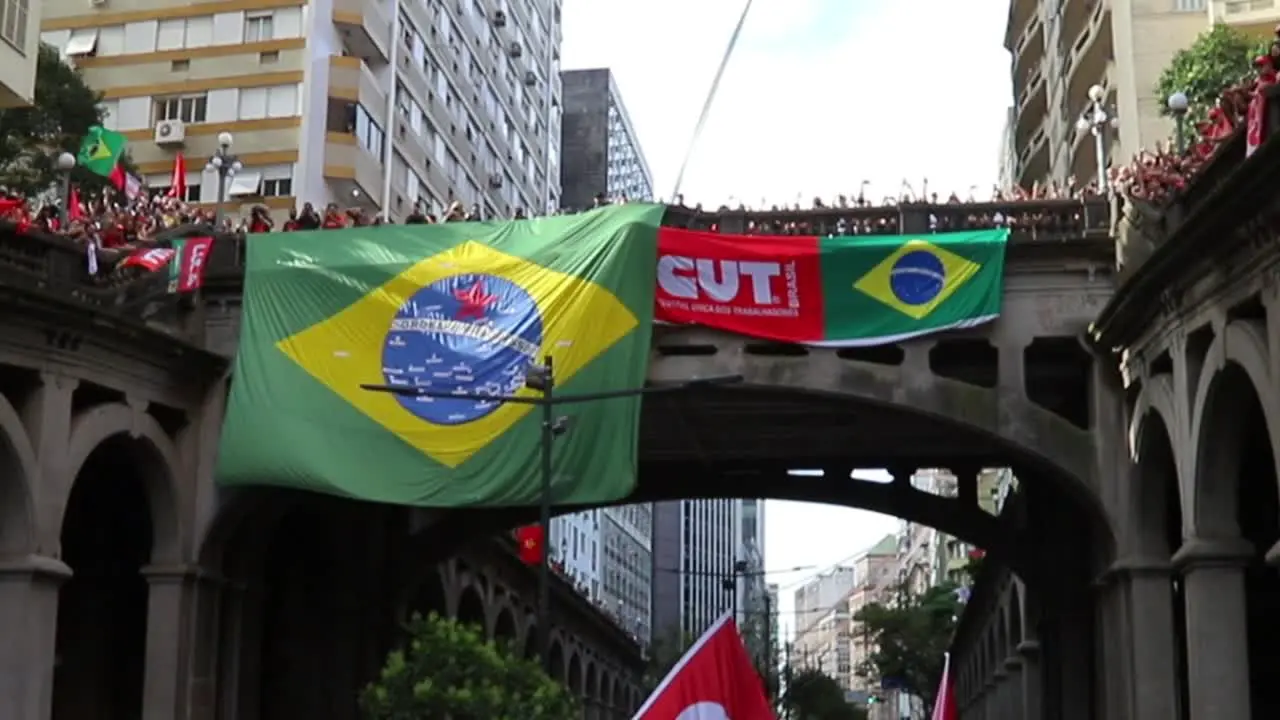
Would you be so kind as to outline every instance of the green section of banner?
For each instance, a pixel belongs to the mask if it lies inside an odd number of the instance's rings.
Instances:
[[[823,344],[850,346],[884,344],[924,334],[980,324],[997,318],[1001,309],[1007,228],[913,236],[881,236],[871,235],[825,238],[820,241],[825,320]]]
[[[524,382],[528,367],[551,355],[558,394],[592,393],[640,387],[645,381],[652,324],[656,232],[664,207],[630,204],[577,215],[507,222],[365,227],[350,230],[260,234],[249,240],[239,351],[220,449],[218,479],[226,486],[267,485],[293,487],[374,501],[432,507],[535,505],[540,495],[540,416],[535,406],[502,401],[502,396],[538,397]],[[633,397],[561,406],[555,413],[571,417],[570,429],[554,443],[554,502],[599,503],[625,498],[635,484],[640,399]],[[362,389],[363,385],[392,386],[426,396],[399,395]]]

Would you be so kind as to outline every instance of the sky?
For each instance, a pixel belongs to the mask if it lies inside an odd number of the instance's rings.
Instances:
[[[905,179],[914,192],[960,193],[987,197],[997,179],[1000,139],[1011,98],[1010,59],[1002,44],[1009,2],[1004,0],[755,0],[680,186],[686,202],[714,206],[726,202],[784,204],[856,194],[866,181],[869,199],[900,194]],[[657,196],[670,198],[701,109],[743,5],[743,0],[564,0],[562,68],[610,67],[655,178]],[[897,519],[848,508],[769,500],[766,506],[765,570],[809,569],[768,575],[781,586],[780,610],[787,626],[795,588],[813,574],[853,556],[898,528]]]
[[[814,196],[856,195],[863,181],[870,181],[868,196],[898,195],[904,178],[919,193],[926,179],[932,192],[968,194],[972,185],[985,198],[996,180],[1001,133],[1011,100],[1010,59],[1002,44],[1009,0],[755,0],[680,188],[687,202],[714,206],[731,198],[748,204],[809,202]],[[742,0],[564,0],[562,68],[610,67],[656,180],[656,195],[669,198],[706,95],[743,6]]]

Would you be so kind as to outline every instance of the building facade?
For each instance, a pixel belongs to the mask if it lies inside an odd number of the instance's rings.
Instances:
[[[1261,22],[1264,14],[1274,26],[1280,11],[1270,3],[1193,0],[1140,1],[1117,3],[1092,0],[1012,0],[1004,44],[1012,54],[1016,180],[1026,188],[1037,182],[1064,182],[1073,177],[1083,186],[1097,175],[1096,153],[1091,133],[1076,130],[1076,123],[1089,104],[1089,89],[1096,84],[1104,89],[1104,104],[1117,123],[1103,134],[1112,163],[1124,163],[1135,153],[1171,136],[1173,123],[1159,115],[1167,99],[1155,97],[1156,80],[1175,52],[1188,46],[1198,33],[1208,29],[1210,20]]]
[[[602,557],[600,549],[602,531],[601,510],[596,509],[554,518],[549,526],[548,541],[552,560],[560,565],[564,574],[578,591],[590,600],[598,602],[602,595],[601,579]]]
[[[602,509],[601,537],[600,600],[606,611],[613,615],[622,627],[635,635],[644,646],[652,639],[652,504],[635,504]]]
[[[653,178],[612,73],[606,68],[566,71],[561,73],[564,92],[561,177],[563,208],[580,209],[591,207],[598,195],[613,199],[648,200],[653,199]]]
[[[879,678],[869,671],[868,665],[876,648],[863,624],[857,620],[858,612],[865,607],[874,603],[884,604],[892,602],[895,589],[894,574],[897,564],[897,538],[892,535],[887,535],[857,558],[853,564],[857,581],[847,600],[850,621],[848,636],[850,674],[839,681],[847,683],[846,689],[852,692],[856,698],[864,702],[879,691]]]
[[[107,127],[127,134],[133,160],[152,188],[168,187],[176,154],[185,156],[187,199],[208,204],[219,199],[217,176],[204,170],[225,132],[242,166],[224,189],[229,204],[259,204],[282,211],[304,202],[361,208],[399,219],[419,203],[432,213],[455,201],[477,207],[488,217],[558,206],[561,87],[557,67],[561,37],[558,2],[547,0],[487,0],[400,2],[396,0],[261,0],[178,5],[160,0],[43,0],[40,38],[58,49],[104,97]]]
[[[696,637],[722,614],[735,606],[735,597],[741,615],[740,577],[748,562],[742,559],[742,525],[743,501],[734,499],[688,500],[658,503],[653,506],[653,564],[652,585],[653,631],[655,636]]]
[[[845,667],[844,676],[849,676],[848,637],[849,624],[848,597],[857,583],[857,569],[852,565],[840,565],[832,568],[812,578],[794,591],[793,600],[794,619],[793,660],[797,667],[820,670],[838,678],[840,667]]]
[[[40,17],[45,0],[0,0],[0,108],[21,107],[30,105],[33,101],[39,46]]]

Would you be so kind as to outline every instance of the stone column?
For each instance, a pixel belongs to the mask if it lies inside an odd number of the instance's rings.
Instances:
[[[0,652],[0,718],[7,720],[46,720],[52,715],[52,705],[59,587],[71,574],[71,570],[59,560],[41,556],[29,556],[0,563]]]
[[[994,660],[992,699],[988,716],[1000,720],[1007,720],[1006,712],[1008,681],[1008,675],[1001,660]]]
[[[1041,693],[1042,673],[1040,661],[1040,647],[1038,642],[1034,640],[1024,640],[1017,646],[1017,652],[1022,661],[1022,670],[1021,674],[1022,686],[1022,716],[1027,720],[1041,720],[1043,714]]]
[[[1023,670],[1023,659],[1016,654],[1011,654],[1005,660],[1005,667],[1008,678],[1006,689],[1005,713],[1007,718],[1022,720],[1024,716],[1024,702],[1023,697],[1024,691],[1022,674]]]
[[[192,612],[198,568],[185,565],[143,567],[142,572],[149,582],[143,715],[144,720],[187,720],[187,683],[191,665],[191,651],[194,638]]]
[[[1240,538],[1190,538],[1174,556],[1174,564],[1183,571],[1186,604],[1189,716],[1190,720],[1216,720],[1251,717],[1244,574],[1244,567],[1254,556],[1252,545]]]
[[[1173,610],[1172,564],[1157,560],[1136,559],[1115,564],[1112,569],[1113,580],[1123,603],[1129,632],[1123,636],[1131,656],[1128,664],[1127,707],[1116,708],[1122,717],[1138,720],[1161,720],[1181,717],[1176,638]]]

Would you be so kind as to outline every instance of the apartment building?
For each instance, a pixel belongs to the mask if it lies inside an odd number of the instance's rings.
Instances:
[[[591,207],[594,198],[601,195],[611,198],[623,197],[635,201],[653,200],[653,177],[613,75],[608,68],[563,71],[564,104],[562,134],[563,155],[561,169],[562,202],[565,208],[576,209]]]
[[[88,84],[103,93],[108,127],[127,133],[134,162],[153,188],[169,186],[174,155],[184,154],[188,200],[211,204],[220,197],[216,175],[204,169],[225,132],[241,167],[224,189],[228,204],[262,204],[281,211],[303,202],[361,207],[396,219],[409,213],[417,201],[436,213],[455,199],[493,216],[558,206],[560,0],[224,0],[178,5],[162,0],[42,0],[41,38],[82,71]]]
[[[864,625],[856,619],[860,610],[874,603],[886,604],[893,601],[896,588],[894,573],[897,565],[897,538],[893,535],[887,535],[852,562],[858,580],[848,597],[850,624],[848,635],[850,648],[849,653],[850,672],[846,689],[854,692],[857,697],[866,698],[879,692],[879,678],[864,670],[876,649]]]
[[[0,0],[0,108],[29,106],[33,102],[39,43],[39,29],[43,0]]]
[[[1011,175],[1023,186],[1075,177],[1082,185],[1097,176],[1094,136],[1075,127],[1088,105],[1091,86],[1103,87],[1103,104],[1116,123],[1103,134],[1110,164],[1125,163],[1137,152],[1171,136],[1173,123],[1159,115],[1167,99],[1155,96],[1155,83],[1175,52],[1187,46],[1206,28],[1217,6],[1233,6],[1237,18],[1245,16],[1239,9],[1273,5],[1272,0],[1097,0],[1012,0],[1004,44],[1012,54],[1014,117],[1012,132],[1015,161]]]

